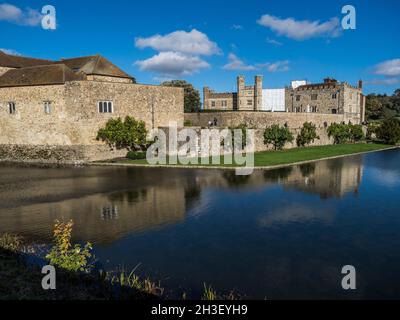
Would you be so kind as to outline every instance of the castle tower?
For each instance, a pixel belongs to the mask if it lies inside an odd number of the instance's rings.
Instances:
[[[237,110],[241,110],[246,107],[245,90],[245,77],[243,76],[238,76],[237,79]]]
[[[263,77],[259,75],[255,77],[254,96],[254,110],[257,111],[262,110],[262,97],[263,81]]]
[[[203,87],[203,109],[206,110],[210,108],[209,103],[209,95],[210,91],[209,87]]]

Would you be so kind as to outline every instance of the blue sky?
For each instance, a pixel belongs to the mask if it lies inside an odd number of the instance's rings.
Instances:
[[[245,75],[251,84],[255,74],[264,75],[264,87],[273,88],[283,87],[295,79],[306,79],[312,82],[317,82],[328,76],[355,84],[360,78],[365,81],[365,92],[391,93],[400,86],[400,0],[301,1],[273,0],[222,1],[210,0],[128,1],[119,0],[109,1],[59,1],[55,0],[37,1],[0,1],[0,48],[16,52],[23,55],[55,59],[86,55],[101,54],[115,63],[142,83],[156,84],[165,79],[185,79],[200,89],[205,85],[220,91],[235,91],[235,77],[239,74]],[[57,30],[44,30],[41,26],[39,13],[44,5],[50,4],[56,8]],[[342,7],[348,3],[356,8],[356,30],[345,30],[341,29]]]

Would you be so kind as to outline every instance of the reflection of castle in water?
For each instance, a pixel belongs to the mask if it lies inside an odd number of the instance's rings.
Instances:
[[[146,170],[138,168],[126,170],[103,171],[98,168],[87,168],[91,173],[78,176],[67,167],[63,173],[64,190],[57,190],[57,198],[45,202],[41,196],[37,198],[36,194],[47,193],[49,183],[58,178],[60,171],[56,172],[57,177],[49,177],[45,179],[30,179],[26,185],[32,192],[32,203],[21,205],[11,205],[7,208],[0,209],[0,232],[12,232],[37,239],[50,240],[52,227],[55,219],[73,219],[75,224],[74,235],[77,240],[88,240],[96,242],[109,243],[128,235],[184,221],[187,214],[200,214],[207,210],[202,207],[202,202],[209,200],[201,195],[206,188],[215,188],[226,190],[250,191],[280,185],[286,190],[294,190],[319,195],[322,199],[332,197],[342,197],[348,193],[357,191],[362,178],[362,157],[346,158],[319,162],[275,170],[262,171],[256,170],[251,176],[235,176],[234,171],[167,169],[156,169]],[[10,194],[10,190],[0,191],[0,201]],[[27,192],[24,199],[11,199],[16,203],[22,203],[26,200]],[[83,188],[90,194],[81,197]],[[106,184],[112,185],[112,190],[106,190]],[[78,197],[70,197],[72,190]],[[24,175],[24,169],[21,169],[19,174]],[[98,175],[97,180],[93,179],[93,175]],[[211,197],[211,202],[219,199]],[[24,183],[17,188],[23,188]]]

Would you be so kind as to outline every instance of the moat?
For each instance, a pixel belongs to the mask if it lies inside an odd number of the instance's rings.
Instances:
[[[137,266],[136,273],[160,280],[170,297],[179,297],[185,291],[189,298],[201,296],[204,282],[212,285],[219,293],[227,293],[233,289],[248,298],[264,299],[353,298],[397,298],[400,291],[400,209],[400,150],[395,149],[267,171],[256,171],[251,177],[235,176],[233,171],[215,170],[106,167],[82,167],[48,168],[1,164],[0,169],[0,233],[7,232],[20,234],[29,241],[40,243],[50,243],[55,219],[74,219],[74,241],[92,241],[99,264],[103,269],[112,270],[123,267],[129,271]],[[344,291],[341,287],[341,270],[344,265],[353,265],[357,271],[357,291]]]

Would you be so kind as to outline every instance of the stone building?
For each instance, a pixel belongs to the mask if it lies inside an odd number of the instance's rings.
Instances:
[[[346,82],[338,82],[336,79],[326,78],[323,83],[313,84],[305,84],[298,86],[293,86],[286,88],[286,93],[285,95],[287,112],[302,113],[344,114],[349,118],[357,118],[357,123],[365,122],[365,98],[362,92],[362,81],[360,80],[357,87],[352,86]]]
[[[205,110],[228,110],[251,111],[260,111],[262,108],[262,81],[263,83],[262,76],[256,76],[254,84],[249,86],[245,84],[245,80],[244,76],[237,76],[237,92],[217,93],[211,90],[207,87],[204,87],[203,92],[203,105]]]
[[[146,123],[147,129],[166,126],[172,121],[177,122],[178,126],[183,126],[183,89],[179,88],[136,84],[133,78],[100,55],[53,61],[8,55],[0,51],[0,160],[67,162],[99,160],[125,155],[126,150],[112,150],[103,143],[96,141],[97,131],[111,118],[131,116]]]

